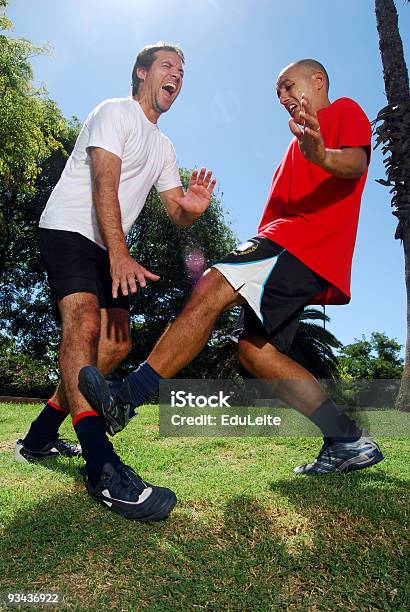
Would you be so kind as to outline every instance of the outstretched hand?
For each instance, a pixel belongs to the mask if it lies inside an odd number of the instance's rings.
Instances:
[[[326,156],[326,150],[320,130],[320,125],[317,117],[317,113],[312,109],[309,101],[302,93],[301,104],[302,109],[300,113],[301,123],[300,127],[293,118],[289,120],[289,125],[292,132],[297,138],[302,155],[309,161],[317,165],[322,166]]]
[[[216,183],[216,179],[212,179],[212,171],[207,171],[206,168],[202,168],[198,174],[198,170],[194,170],[190,179],[187,191],[179,201],[180,206],[187,212],[199,215],[203,213],[209,206],[212,198],[212,193]]]

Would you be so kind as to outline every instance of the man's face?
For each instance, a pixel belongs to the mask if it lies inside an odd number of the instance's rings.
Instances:
[[[313,110],[317,110],[320,106],[319,102],[322,98],[323,93],[322,88],[319,87],[322,82],[321,72],[313,73],[302,66],[293,66],[282,71],[277,79],[276,90],[279,101],[286,109],[290,115],[296,122],[301,123],[299,114],[301,110],[301,97],[303,93],[310,102]]]
[[[179,56],[176,52],[163,50],[155,52],[155,59],[149,70],[141,69],[138,70],[138,76],[144,80],[139,89],[139,96],[146,98],[153,109],[156,113],[161,114],[169,110],[169,109],[179,94],[182,86],[184,72],[181,60]]]

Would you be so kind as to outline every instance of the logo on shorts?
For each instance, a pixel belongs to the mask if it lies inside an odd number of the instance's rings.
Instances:
[[[235,255],[246,255],[255,251],[258,248],[259,244],[251,241],[247,241],[247,242],[239,246],[234,252]]]

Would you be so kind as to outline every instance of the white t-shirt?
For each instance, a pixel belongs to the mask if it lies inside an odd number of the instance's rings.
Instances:
[[[100,147],[109,151],[121,158],[122,162],[118,194],[121,212],[122,228],[125,236],[142,210],[149,192],[153,185],[161,192],[181,185],[175,151],[170,140],[162,134],[157,125],[149,121],[137,101],[131,97],[110,99],[103,102],[89,114],[81,130],[72,153],[67,162],[59,181],[53,191],[41,216],[39,226],[43,228],[73,231],[79,233],[105,248],[100,231],[92,198],[91,165],[87,147]]]

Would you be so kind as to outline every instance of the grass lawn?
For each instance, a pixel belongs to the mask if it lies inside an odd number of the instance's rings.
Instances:
[[[318,438],[160,438],[158,432],[157,407],[147,405],[125,431],[113,438],[121,457],[151,482],[171,487],[180,500],[169,520],[148,526],[128,521],[106,510],[86,495],[80,471],[82,460],[54,459],[40,464],[17,464],[11,459],[14,440],[26,431],[39,406],[0,405],[0,412],[0,590],[59,591],[63,598],[62,610],[190,611],[195,610],[269,610],[322,611],[409,610],[409,572],[407,567],[406,532],[409,526],[409,439],[379,438],[386,460],[372,468],[348,475],[311,478],[293,475],[292,468],[317,454],[321,444]],[[71,424],[67,423],[62,431],[74,440]]]

